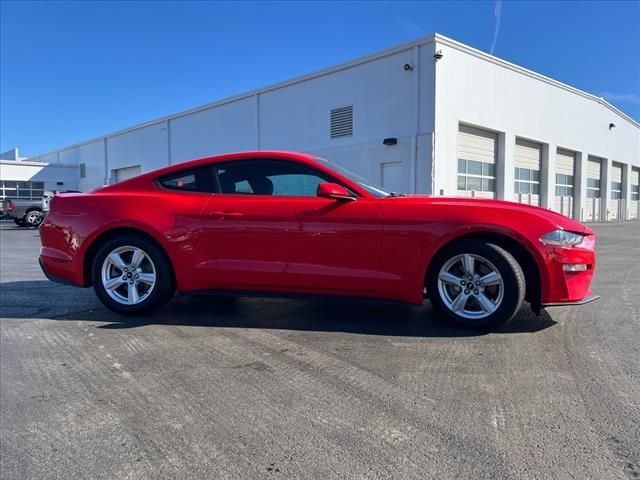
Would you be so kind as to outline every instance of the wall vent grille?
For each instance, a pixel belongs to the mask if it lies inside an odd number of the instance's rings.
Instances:
[[[345,137],[353,135],[353,105],[332,109],[330,113],[330,139]]]

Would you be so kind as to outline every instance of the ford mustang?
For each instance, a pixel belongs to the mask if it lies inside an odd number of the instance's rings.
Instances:
[[[597,298],[589,288],[595,270],[594,233],[582,224],[546,209],[496,200],[412,195],[388,192],[330,162],[304,154],[260,151],[223,155],[173,165],[86,193],[58,194],[52,199],[49,214],[39,228],[41,241],[40,264],[47,278],[83,287],[93,286],[97,297],[110,309],[124,315],[144,313],[165,304],[174,294],[272,295],[312,295],[352,297],[420,304],[427,296],[440,316],[466,326],[484,328],[512,320],[526,299],[537,313],[543,306],[581,304]]]

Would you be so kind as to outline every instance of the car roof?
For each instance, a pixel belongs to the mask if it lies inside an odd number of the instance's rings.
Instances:
[[[162,176],[177,172],[215,163],[230,161],[249,159],[282,159],[295,161],[329,173],[334,177],[349,185],[361,195],[366,197],[370,196],[367,192],[358,185],[319,162],[312,155],[298,152],[271,150],[260,150],[258,151],[248,151],[224,154],[196,159],[172,165],[151,171],[121,182],[101,188],[95,191],[104,192],[119,191],[123,190],[136,189],[149,190],[154,184],[154,180]]]
[[[176,164],[146,173],[140,176],[147,176],[155,178],[170,173],[186,169],[195,168],[204,165],[226,161],[249,159],[269,158],[282,159],[289,159],[315,165],[317,164],[313,156],[304,153],[284,151],[277,151],[249,151],[225,154],[201,158]]]

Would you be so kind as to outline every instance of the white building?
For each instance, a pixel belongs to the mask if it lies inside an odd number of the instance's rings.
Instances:
[[[78,165],[56,163],[51,164],[28,160],[20,155],[17,147],[6,152],[0,154],[0,198],[5,198],[25,200],[41,200],[45,191],[77,190],[79,181]]]
[[[79,189],[87,190],[142,172],[182,161],[226,152],[252,150],[290,150],[308,152],[334,160],[391,190],[442,195],[484,196],[537,204],[586,221],[637,219],[640,158],[640,124],[602,99],[557,81],[479,51],[437,34],[420,40],[292,80],[156,120],[34,157],[30,161],[79,166]]]

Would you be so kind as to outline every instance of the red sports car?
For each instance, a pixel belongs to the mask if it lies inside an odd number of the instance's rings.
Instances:
[[[40,227],[41,243],[40,264],[48,278],[83,287],[92,286],[104,305],[120,314],[136,314],[161,306],[176,293],[349,296],[421,304],[426,294],[440,315],[467,326],[486,327],[511,320],[526,298],[536,312],[545,305],[582,304],[596,298],[589,289],[595,266],[594,233],[582,224],[545,209],[496,200],[408,195],[387,192],[330,162],[304,154],[260,151],[216,156],[167,167],[85,194],[59,194],[51,201],[50,212]]]

